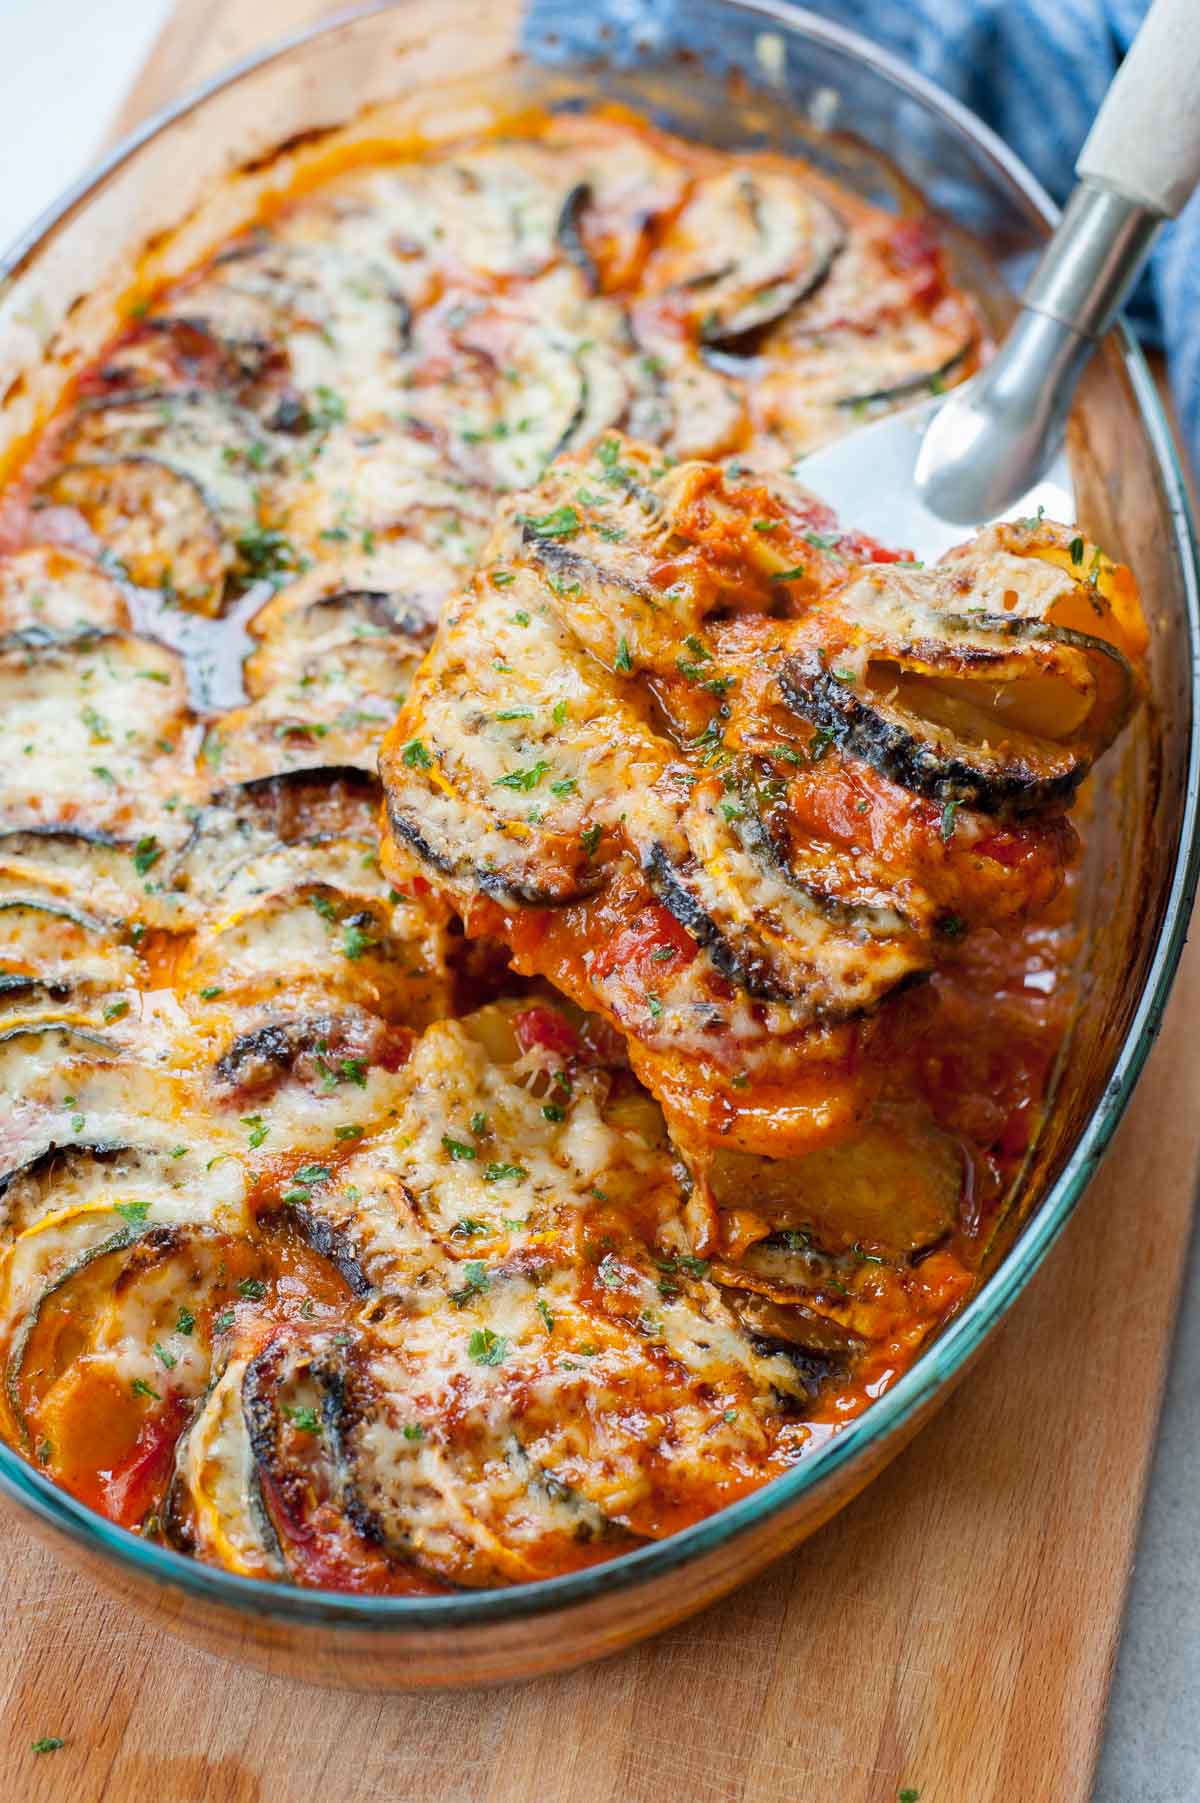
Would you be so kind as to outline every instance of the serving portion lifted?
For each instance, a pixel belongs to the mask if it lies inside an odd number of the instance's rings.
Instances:
[[[929,1024],[928,979],[970,929],[1018,922],[1054,901],[1076,845],[1065,810],[1088,769],[1125,723],[1141,692],[1145,631],[1130,574],[1070,529],[1039,518],[994,527],[928,569],[842,529],[822,505],[786,477],[737,464],[669,463],[657,451],[614,435],[554,465],[538,488],[504,502],[476,576],[451,605],[382,753],[390,867],[399,887],[431,888],[473,934],[503,941],[518,972],[540,976],[622,1034],[633,1069],[658,1100],[695,1181],[692,1218],[700,1252],[716,1244],[716,1205],[749,1183],[777,1188],[782,1167],[755,1168],[757,1159],[796,1161],[869,1129],[887,1103],[898,1057]],[[802,1196],[805,1170],[788,1164]]]

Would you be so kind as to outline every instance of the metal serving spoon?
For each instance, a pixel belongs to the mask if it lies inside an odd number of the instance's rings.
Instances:
[[[1097,115],[1076,166],[1078,184],[1022,298],[1020,310],[997,355],[984,370],[943,398],[932,398],[858,430],[795,464],[796,476],[832,506],[844,522],[931,561],[975,528],[1001,517],[1037,512],[1070,522],[1075,514],[1074,488],[1062,447],[1070,404],[1082,369],[1128,293],[1163,222],[1176,215],[1200,179],[1200,0],[1155,0]]]

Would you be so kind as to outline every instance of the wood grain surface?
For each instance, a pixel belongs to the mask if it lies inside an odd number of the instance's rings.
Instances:
[[[1083,1803],[1088,1793],[1155,1425],[1193,1199],[1200,1132],[1200,1061],[1189,1053],[1200,1009],[1200,948],[1190,949],[1156,1050],[1109,1158],[1068,1232],[973,1374],[931,1427],[860,1499],[800,1551],[709,1613],[598,1668],[488,1692],[384,1699],[332,1693],[239,1670],[148,1627],[12,1525],[0,1539],[5,1627],[0,1673],[0,1797],[7,1803],[548,1803],[893,1803],[904,1788],[930,1803]],[[257,42],[320,16],[319,0],[181,0],[122,116],[122,126]],[[61,1735],[63,1749],[35,1756],[31,1741]]]

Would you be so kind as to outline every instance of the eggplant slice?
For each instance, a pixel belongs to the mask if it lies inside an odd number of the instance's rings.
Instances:
[[[742,338],[784,315],[824,282],[845,240],[845,229],[831,209],[792,175],[749,165],[700,179],[646,267],[646,287],[651,292],[668,289],[685,296],[702,340],[714,344]]]
[[[822,622],[822,633],[782,663],[778,685],[785,702],[850,755],[861,758],[901,785],[935,802],[978,808],[998,816],[1019,816],[1066,804],[1095,759],[1126,722],[1139,694],[1133,669],[1115,642],[1048,621],[1071,578],[1039,560],[1000,554],[983,572],[949,564],[928,572],[895,566],[873,570],[843,592]]]

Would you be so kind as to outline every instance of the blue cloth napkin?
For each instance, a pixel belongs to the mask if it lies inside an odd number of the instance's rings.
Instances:
[[[805,0],[810,10],[855,30],[899,55],[974,111],[1018,153],[1055,199],[1064,201],[1073,183],[1075,161],[1102,98],[1147,9],[1150,0]],[[1166,349],[1176,405],[1195,468],[1200,469],[1200,198],[1198,194],[1160,238],[1149,267],[1126,312],[1146,344]],[[539,42],[539,26],[568,27],[564,35],[583,53],[611,54],[614,41],[671,39],[671,21],[686,22],[688,0],[601,0],[585,9],[556,0],[528,0],[527,42]]]
[[[1012,146],[1057,201],[1064,201],[1074,181],[1074,164],[1101,101],[1148,8],[1149,0],[807,0],[810,9],[855,29],[892,50],[968,106]],[[1145,343],[1166,349],[1174,397],[1195,470],[1200,468],[1200,197],[1198,193],[1161,237],[1127,313]]]

